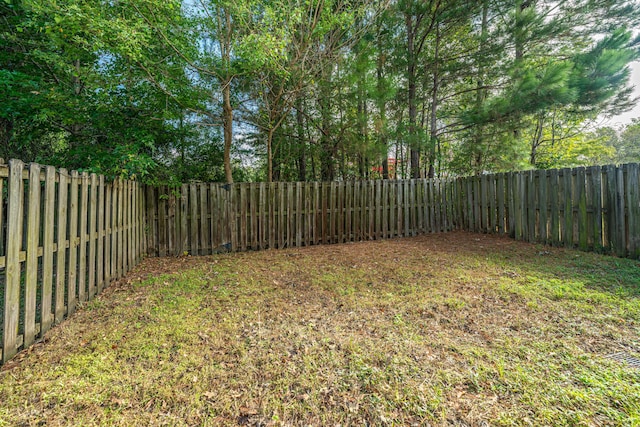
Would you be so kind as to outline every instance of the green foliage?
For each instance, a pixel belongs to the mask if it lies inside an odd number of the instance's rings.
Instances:
[[[588,135],[589,139],[597,144],[604,146],[606,151],[610,153],[608,162],[620,164],[629,163],[640,163],[640,119],[635,119],[619,131],[608,127],[601,128]]]
[[[388,157],[397,157],[396,173],[448,175],[638,159],[634,125],[614,137],[588,133],[596,116],[617,114],[632,107],[628,65],[639,57],[640,41],[629,31],[640,23],[638,1],[472,1],[468,0],[375,2],[371,1],[253,0],[185,2],[178,0],[66,0],[3,0],[0,7],[0,156],[158,182],[230,180],[224,165],[231,167],[231,178],[241,180],[272,179],[301,180],[368,178],[382,176]]]

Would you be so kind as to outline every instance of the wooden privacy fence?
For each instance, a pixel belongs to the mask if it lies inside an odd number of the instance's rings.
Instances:
[[[336,182],[326,183],[256,183],[226,184],[192,183],[176,188],[146,187],[149,254],[153,256],[189,254],[200,255],[223,251],[242,251],[390,238],[461,229],[479,232],[507,234],[517,239],[589,250],[612,252],[619,256],[640,257],[640,237],[639,164],[629,165],[516,172],[450,179]]]
[[[417,235],[421,233],[451,230],[459,226],[462,212],[458,207],[460,197],[458,181],[452,180],[387,180],[319,183],[247,183],[225,184],[196,183],[183,185],[179,188],[146,187],[147,217],[149,229],[147,247],[151,256],[178,255],[182,254],[203,255],[221,251],[242,251],[336,243]]]
[[[459,178],[463,188],[462,209],[463,228],[471,231],[508,234],[516,239],[559,246],[574,247],[578,249],[611,253],[621,257],[640,258],[640,164],[626,164],[621,166],[607,166],[581,167],[570,169],[540,170]]]
[[[111,281],[122,276],[138,262],[146,249],[144,234],[144,209],[141,186],[137,182],[120,180],[106,184],[103,176],[40,166],[32,163],[26,169],[21,161],[11,160],[8,165],[0,165],[0,192],[3,201],[0,211],[0,319],[2,323],[0,330],[0,362],[5,362],[14,356],[20,348],[26,348],[51,327],[73,312],[77,304],[91,299]]]

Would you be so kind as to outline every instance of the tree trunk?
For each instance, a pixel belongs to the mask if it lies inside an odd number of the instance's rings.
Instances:
[[[479,112],[482,106],[482,105],[486,98],[487,91],[483,88],[485,76],[484,61],[480,60],[478,71],[478,77],[476,97],[476,108]],[[478,166],[481,161],[484,141],[484,127],[482,124],[478,124],[475,129],[474,136],[474,146],[473,150],[476,151],[476,156],[474,159],[476,163],[474,167]],[[481,34],[478,55],[482,52],[487,38],[488,30],[488,0],[484,0],[482,6],[482,21]]]
[[[531,5],[529,0],[518,0],[516,9],[515,18],[514,36],[515,52],[515,72],[516,78],[520,78],[523,74],[524,44],[526,37],[526,33],[522,16],[522,12]],[[521,135],[521,131],[519,127],[516,127],[513,132],[514,139],[518,139]]]
[[[267,175],[267,182],[273,182],[273,154],[272,150],[273,134],[273,129],[269,129],[267,133],[267,170],[268,168]]]
[[[224,164],[225,178],[227,183],[233,183],[233,180],[230,156],[233,136],[233,111],[230,100],[230,80],[225,80],[223,83],[223,123],[224,145],[224,156],[223,160]]]
[[[231,103],[231,87],[232,77],[230,68],[231,56],[232,21],[230,13],[228,9],[217,9],[217,14],[219,21],[218,25],[221,29],[224,28],[224,31],[219,39],[219,44],[221,56],[224,64],[227,68],[224,78],[219,79],[221,84],[223,98],[222,113],[224,144],[224,150],[223,159],[226,183],[233,183],[233,180],[230,155],[233,137],[233,109]],[[224,17],[224,24],[221,22]]]
[[[296,101],[296,113],[298,144],[298,180],[302,182],[306,181],[306,174],[307,176],[306,167],[306,144],[304,132],[304,118],[301,112],[302,108],[302,99],[299,95]]]
[[[382,170],[382,179],[389,179],[388,156],[388,143],[386,131],[386,95],[384,77],[384,68],[385,56],[382,50],[382,37],[380,34],[380,28],[378,28],[378,33],[377,42],[378,52],[376,69],[377,85],[377,96],[379,117],[378,132],[379,141],[383,151]]]
[[[543,113],[539,113],[536,122],[536,129],[535,134],[532,140],[530,156],[530,164],[536,168],[537,154],[537,149],[540,145],[543,137],[544,122],[544,118],[545,114]]]
[[[428,159],[429,163],[428,170],[428,178],[434,178],[435,174],[436,145],[437,135],[437,116],[438,100],[439,78],[439,72],[438,63],[439,57],[440,37],[439,24],[436,27],[436,36],[434,52],[433,79],[433,84],[431,105],[430,128],[429,155]]]
[[[382,165],[382,178],[385,179],[389,179],[389,171],[388,156],[383,160]]]
[[[405,20],[407,35],[407,69],[408,95],[409,133],[410,158],[411,164],[411,176],[415,179],[420,178],[420,151],[417,144],[416,125],[417,119],[416,96],[416,55],[414,51],[415,35],[413,24],[413,17],[409,14],[405,14]]]
[[[335,178],[335,157],[336,145],[330,134],[331,121],[330,106],[331,99],[329,85],[331,84],[329,75],[324,82],[320,83],[320,98],[318,101],[320,106],[321,120],[321,151],[320,155],[321,171],[321,177],[323,181],[333,181]]]

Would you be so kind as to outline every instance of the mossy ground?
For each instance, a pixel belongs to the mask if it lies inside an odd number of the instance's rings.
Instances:
[[[0,372],[0,425],[372,425],[640,425],[640,371],[605,357],[618,351],[640,357],[640,262],[522,243],[502,237],[458,232],[407,239],[201,257],[147,259],[124,279],[47,334],[46,341],[23,353]]]

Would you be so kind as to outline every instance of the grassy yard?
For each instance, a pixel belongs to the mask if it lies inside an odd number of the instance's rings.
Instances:
[[[0,374],[0,425],[315,425],[640,425],[640,371],[605,356],[622,351],[640,359],[640,262],[516,242],[506,238],[460,232],[397,240],[202,257],[147,259],[126,278],[49,333],[44,341],[5,366]]]

